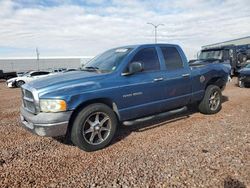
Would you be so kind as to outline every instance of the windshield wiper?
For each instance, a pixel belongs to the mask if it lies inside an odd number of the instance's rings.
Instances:
[[[93,66],[88,66],[83,68],[87,69],[98,70],[100,68]]]
[[[98,67],[92,66],[86,66],[88,67],[84,67],[80,70],[85,71],[92,71],[101,72]]]

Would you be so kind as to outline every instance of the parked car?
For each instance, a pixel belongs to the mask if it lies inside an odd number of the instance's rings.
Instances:
[[[238,83],[239,87],[244,88],[242,87],[249,86],[250,86],[250,64],[247,64],[246,66],[242,68],[239,72],[238,79]]]
[[[0,70],[0,79],[4,79],[7,80],[13,78],[13,77],[17,77],[17,73],[15,72],[3,72],[3,70]]]
[[[12,88],[17,87],[16,84],[16,79],[20,77],[22,77],[28,74],[30,72],[24,72],[20,74],[19,72],[17,75],[18,76],[7,80],[6,83],[7,87]]]
[[[21,87],[23,84],[28,83],[34,80],[44,77],[48,76],[51,73],[47,71],[32,71],[30,72],[29,72],[26,74],[20,77],[17,77],[12,85],[13,85],[17,87]]]
[[[70,69],[65,69],[67,70],[63,71],[65,73],[66,72],[79,71],[81,69],[72,68],[68,68]]]
[[[229,45],[214,47],[205,47],[200,51],[198,56],[198,60],[206,60],[214,62],[216,60],[221,63],[226,63],[230,65],[231,67],[231,75],[238,75],[238,71],[248,63],[246,62],[250,60],[250,44],[245,44],[243,45]]]
[[[58,73],[63,72],[67,70],[66,68],[57,68],[53,69],[49,69],[49,72],[54,73]]]
[[[215,114],[221,110],[222,96],[221,90],[225,87],[230,70],[222,64],[213,64],[208,66],[205,64],[193,65],[189,66],[187,59],[181,48],[177,45],[163,44],[149,44],[147,45],[135,45],[117,48],[109,50],[98,56],[85,65],[81,71],[71,72],[55,75],[37,80],[29,83],[22,86],[22,95],[23,105],[21,108],[21,120],[24,127],[37,135],[53,137],[57,136],[66,135],[75,145],[84,150],[91,151],[102,149],[110,143],[120,122],[128,121],[170,110],[180,108],[184,106],[197,103],[200,112],[206,114]]]

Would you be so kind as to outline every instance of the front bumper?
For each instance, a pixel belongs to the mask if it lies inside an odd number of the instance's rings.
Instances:
[[[23,127],[31,132],[40,136],[53,137],[59,136],[66,135],[69,120],[72,113],[72,111],[53,113],[45,113],[33,114],[29,112],[22,107],[21,108],[21,122]]]
[[[15,82],[14,81],[8,82],[6,80],[6,83],[7,87],[11,88],[15,87]]]

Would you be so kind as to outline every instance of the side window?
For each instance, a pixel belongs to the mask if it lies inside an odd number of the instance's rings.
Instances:
[[[174,70],[183,68],[183,63],[181,57],[179,53],[175,47],[161,47],[161,48],[164,58],[167,70]]]
[[[39,74],[39,72],[34,72],[30,75],[33,76],[38,76]]]
[[[40,75],[46,75],[50,73],[48,72],[40,72],[39,76]]]
[[[143,49],[136,53],[132,60],[131,59],[131,63],[134,62],[138,62],[142,63],[143,69],[143,71],[149,71],[160,70],[160,65],[157,53],[155,48],[153,47],[151,48],[147,48]]]
[[[229,50],[224,50],[223,53],[224,51],[223,58],[225,60],[229,60],[230,56],[229,54]]]

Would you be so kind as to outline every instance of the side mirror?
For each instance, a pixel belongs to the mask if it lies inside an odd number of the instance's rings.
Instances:
[[[128,70],[129,68],[128,72],[123,73],[122,75],[127,76],[125,75],[130,75],[135,73],[140,72],[143,70],[142,64],[139,62],[132,62],[129,66]]]

